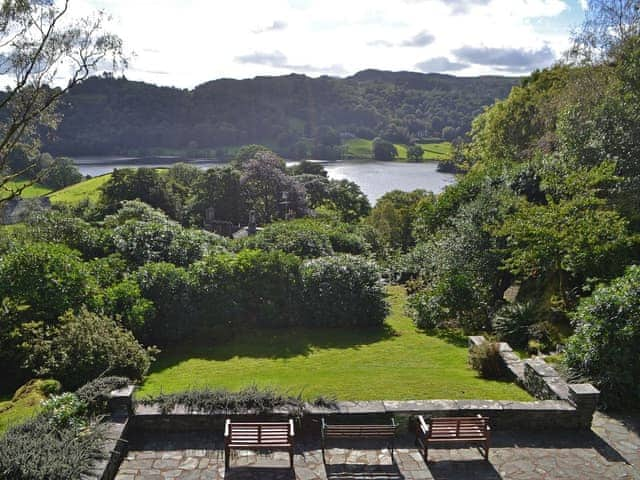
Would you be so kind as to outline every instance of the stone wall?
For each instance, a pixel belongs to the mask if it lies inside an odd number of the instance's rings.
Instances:
[[[564,402],[573,408],[573,422],[580,428],[590,428],[593,415],[597,406],[599,391],[590,384],[570,384],[564,380],[556,370],[541,358],[534,358],[522,360],[516,355],[507,343],[500,342],[500,356],[505,367],[512,379],[526,390],[533,396],[541,400],[555,400]],[[469,341],[469,349],[488,341],[483,336],[470,336]]]

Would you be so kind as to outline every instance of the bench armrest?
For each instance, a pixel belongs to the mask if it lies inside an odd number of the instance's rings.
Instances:
[[[224,436],[227,437],[231,436],[230,435],[230,425],[231,421],[230,419],[226,419],[225,424]]]
[[[292,439],[293,438],[295,434],[294,431],[294,426],[293,419],[289,419],[289,435]]]
[[[427,435],[429,431],[429,426],[422,415],[419,415],[417,419],[418,421],[418,427],[421,432],[423,435]]]

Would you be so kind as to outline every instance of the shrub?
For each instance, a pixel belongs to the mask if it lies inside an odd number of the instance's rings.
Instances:
[[[334,253],[326,227],[313,221],[304,219],[298,220],[272,223],[255,235],[246,239],[243,243],[244,247],[252,249],[271,250],[279,250],[296,255],[303,258],[312,258],[330,255]]]
[[[301,398],[284,395],[271,388],[260,389],[255,386],[250,386],[237,392],[231,392],[225,389],[215,389],[195,390],[170,394],[163,394],[143,400],[142,404],[151,404],[158,405],[163,414],[171,412],[176,405],[183,405],[189,411],[197,411],[211,413],[218,411],[233,413],[241,413],[250,411],[259,414],[269,413],[278,408],[288,408],[291,413],[301,413],[303,403]]]
[[[132,333],[119,326],[113,319],[82,309],[78,314],[68,313],[61,317],[60,325],[42,330],[31,345],[27,360],[27,365],[40,375],[49,375],[59,379],[67,389],[75,388],[104,373],[120,374],[135,379],[140,379],[147,372],[152,359],[151,352],[144,349],[136,340]]]
[[[486,342],[470,348],[469,361],[472,368],[479,372],[481,377],[489,379],[496,379],[503,378],[505,374],[498,343]]]
[[[201,230],[186,229],[173,222],[149,222],[129,221],[124,224],[113,229],[112,238],[116,251],[131,263],[137,265],[141,265],[151,262],[168,262],[180,266],[186,266],[203,257],[215,245],[220,245],[224,241],[217,235]]]
[[[211,255],[195,265],[192,271],[200,293],[200,307],[204,316],[202,321],[209,325],[213,323],[241,326],[283,326],[293,323],[297,307],[299,280],[299,269],[300,261],[296,256],[278,251],[266,252],[258,250],[244,250],[236,254],[223,254]]]
[[[144,298],[153,302],[155,309],[155,314],[146,321],[138,336],[145,343],[157,343],[161,345],[178,340],[194,332],[198,326],[198,319],[196,315],[196,294],[192,278],[184,268],[168,263],[149,263],[139,268],[135,275],[135,279]]]
[[[84,428],[87,424],[86,414],[87,410],[86,404],[79,399],[77,395],[67,392],[60,395],[54,395],[42,402],[42,414],[58,429],[63,429],[67,428],[76,429]]]
[[[503,341],[507,342],[514,347],[522,347],[526,346],[531,336],[530,328],[537,320],[539,316],[538,307],[532,302],[526,302],[524,303],[514,303],[505,305],[497,312],[492,321],[493,332]]]
[[[104,442],[104,434],[102,429],[96,427],[83,431],[81,435],[74,429],[59,429],[49,422],[45,416],[40,416],[21,425],[9,429],[4,436],[0,437],[0,480],[65,480],[81,478],[83,473],[87,473],[93,461],[103,455],[101,449]]]
[[[52,322],[69,309],[77,309],[83,304],[91,304],[96,290],[96,285],[87,266],[80,259],[78,253],[64,246],[45,243],[33,243],[20,246],[0,257],[0,298],[9,297],[19,305],[29,305],[28,311],[23,312],[31,318]]]
[[[82,386],[75,392],[79,400],[86,405],[87,413],[91,415],[106,413],[108,409],[108,404],[110,392],[117,389],[125,387],[131,382],[127,377],[108,376],[106,377],[100,377]]]
[[[128,264],[122,257],[120,254],[113,254],[100,258],[95,258],[85,263],[91,275],[100,287],[105,288],[120,282],[128,271]]]
[[[302,258],[313,258],[332,255],[336,252],[358,254],[365,252],[368,248],[367,243],[363,236],[357,231],[357,227],[337,221],[324,221],[306,218],[272,223],[254,236],[249,237],[241,243],[242,247],[255,249],[270,250],[281,250],[288,253],[292,253]]]
[[[633,266],[628,268],[624,275],[612,281],[610,285],[597,287],[592,296],[582,300],[573,316],[576,333],[567,341],[565,363],[575,376],[587,378],[595,384],[602,392],[602,398],[609,406],[618,407],[629,405],[637,405],[640,401],[640,356],[637,349],[640,344],[640,266]]]
[[[103,255],[112,248],[108,237],[103,230],[95,227],[78,217],[61,212],[53,211],[48,211],[32,215],[28,220],[30,240],[57,243],[62,243],[73,249],[78,250],[84,257],[88,259]]]
[[[425,290],[419,291],[409,297],[408,303],[417,326],[424,329],[441,328],[461,328],[467,333],[476,332],[482,328],[487,317],[486,305],[483,299],[483,293],[481,287],[473,283],[469,276],[463,273],[453,273],[440,279]]]
[[[140,287],[136,281],[132,279],[127,279],[104,290],[104,301],[104,311],[134,333],[138,335],[143,331],[147,323],[153,319],[157,312],[152,301],[143,297]]]
[[[307,261],[301,266],[301,280],[302,284],[300,304],[305,321],[308,325],[321,326],[381,326],[389,310],[385,292],[382,286],[377,266],[372,262],[350,255],[330,256]]]
[[[104,219],[104,225],[109,228],[114,228],[124,224],[131,220],[145,222],[166,222],[169,220],[167,216],[163,211],[156,209],[145,203],[139,200],[129,200],[123,202],[117,212],[111,215],[107,215]]]

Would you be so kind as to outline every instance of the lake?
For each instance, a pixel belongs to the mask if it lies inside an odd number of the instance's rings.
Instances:
[[[360,186],[363,192],[373,205],[384,193],[395,189],[409,191],[416,189],[422,189],[438,193],[443,190],[445,186],[455,181],[454,175],[437,171],[437,162],[413,163],[370,161],[372,160],[345,160],[343,161],[321,162],[332,179],[346,179],[354,182]],[[157,167],[169,167],[178,160],[174,157],[152,157],[146,158],[124,157],[75,157],[74,161],[83,175],[96,176],[111,172],[114,168]],[[226,164],[202,159],[188,159],[187,162],[204,169],[222,166]],[[287,165],[293,165],[298,162],[287,162]]]

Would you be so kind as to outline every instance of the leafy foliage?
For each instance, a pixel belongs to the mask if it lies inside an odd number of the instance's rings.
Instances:
[[[18,304],[28,306],[29,314],[41,320],[52,322],[69,309],[77,309],[83,304],[90,304],[96,289],[96,285],[87,267],[76,252],[62,245],[46,243],[24,243],[0,257],[0,298],[8,297]]]
[[[79,400],[85,405],[89,415],[98,415],[107,412],[108,406],[108,401],[110,397],[110,392],[117,389],[125,387],[131,382],[127,377],[109,376],[104,377],[99,377],[87,383],[79,388],[75,393]]]
[[[195,390],[171,394],[163,394],[143,400],[142,403],[157,405],[163,413],[170,413],[176,405],[182,405],[189,411],[195,411],[208,413],[223,412],[233,413],[254,412],[258,414],[270,413],[277,409],[287,409],[290,413],[300,415],[303,403],[299,397],[286,396],[273,389],[267,388],[260,389],[254,385],[236,392],[231,392],[225,389],[217,389]]]
[[[82,473],[87,473],[92,462],[103,455],[101,450],[104,442],[104,434],[99,425],[82,432],[80,436],[77,430],[70,428],[60,429],[50,422],[46,416],[39,416],[34,419],[8,430],[4,436],[0,437],[0,478],[4,480],[66,480],[74,478],[81,478]]]
[[[122,374],[134,379],[140,379],[147,372],[152,359],[150,352],[144,349],[136,340],[131,333],[118,325],[110,318],[82,309],[77,315],[69,312],[62,317],[59,325],[40,331],[29,348],[27,364],[40,375],[49,375],[59,379],[67,389],[73,389],[105,373]]]
[[[503,378],[505,374],[504,369],[504,365],[500,356],[499,344],[491,342],[485,342],[481,344],[473,346],[470,350],[469,355],[469,361],[472,368],[478,371],[483,378],[492,379],[498,379]]]
[[[640,401],[640,390],[637,379],[640,378],[640,357],[637,352],[640,341],[640,266],[630,266],[624,275],[613,280],[610,285],[602,285],[595,290],[592,296],[582,300],[572,317],[576,328],[575,334],[569,339],[566,349],[565,362],[575,376],[587,378],[602,390],[602,397],[606,404],[612,407],[635,405]]]
[[[306,261],[301,267],[301,293],[303,311],[308,324],[319,326],[381,326],[389,310],[385,292],[380,283],[379,273],[375,264],[359,257],[344,255],[330,257],[324,257]]]

